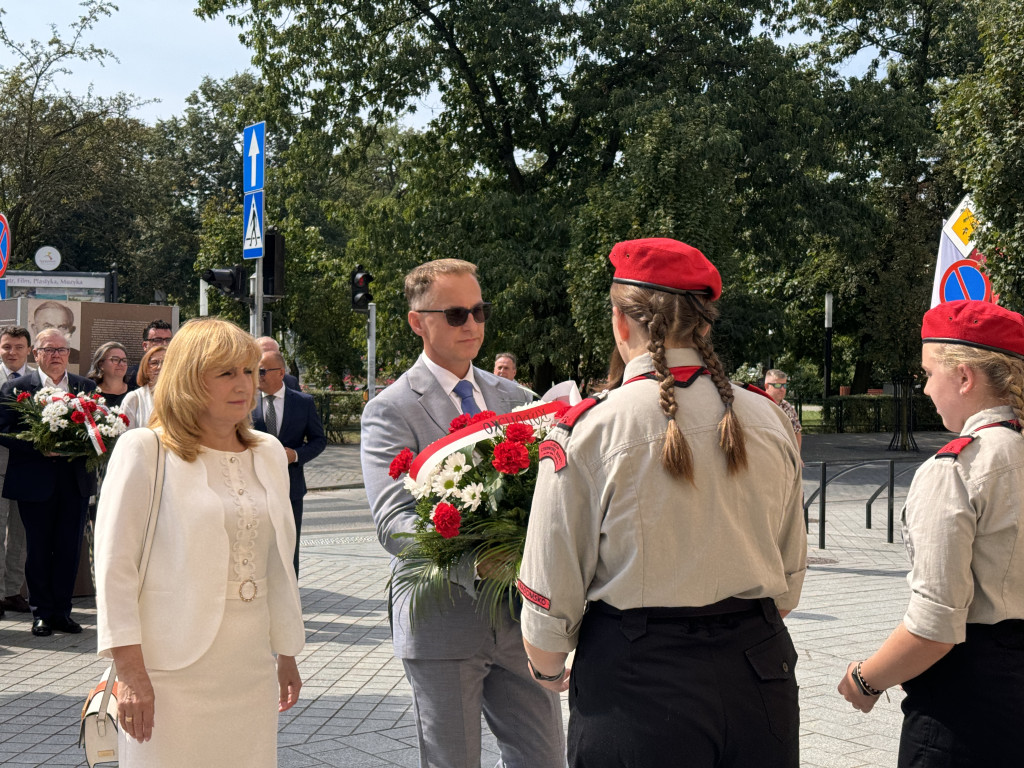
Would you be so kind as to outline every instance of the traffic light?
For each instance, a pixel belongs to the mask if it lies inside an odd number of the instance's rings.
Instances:
[[[284,272],[285,242],[284,236],[275,227],[267,230],[264,247],[263,266],[263,291],[265,300],[285,296]]]
[[[357,265],[351,276],[351,288],[352,310],[359,313],[369,313],[369,304],[374,300],[369,288],[369,284],[373,279],[371,274],[364,271],[362,265]]]
[[[227,269],[209,269],[204,271],[201,276],[207,283],[214,286],[224,294],[236,299],[245,299],[247,292],[247,284],[248,280],[245,267],[240,264]]]

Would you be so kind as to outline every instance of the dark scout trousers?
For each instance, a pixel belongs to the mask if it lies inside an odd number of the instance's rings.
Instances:
[[[665,608],[619,610],[600,602],[592,603],[584,618],[570,681],[568,751],[570,768],[654,768],[659,766],[797,768],[799,762],[799,724],[798,689],[794,673],[797,654],[773,601],[731,599],[701,609]]]
[[[995,768],[1022,765],[1021,733],[1024,728],[1024,620],[1007,620],[994,625],[967,624],[966,642],[956,645],[947,655],[921,675],[903,683],[907,696],[901,705],[905,716],[901,735],[898,768],[974,767]]]

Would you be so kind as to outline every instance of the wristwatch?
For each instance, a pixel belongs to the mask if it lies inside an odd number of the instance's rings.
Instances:
[[[537,671],[530,660],[528,658],[528,666],[535,679],[539,681],[550,682],[560,681],[565,673],[565,665],[557,674],[551,675],[544,675]]]

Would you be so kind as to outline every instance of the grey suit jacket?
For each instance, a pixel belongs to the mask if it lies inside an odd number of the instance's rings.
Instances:
[[[405,447],[417,453],[434,441],[445,436],[452,421],[460,412],[421,359],[406,373],[365,406],[361,422],[361,458],[364,483],[380,542],[394,557],[408,544],[410,540],[393,538],[393,533],[414,531],[415,501],[399,481],[392,480],[388,473],[391,461]],[[400,658],[457,659],[471,657],[493,635],[486,616],[477,612],[473,599],[463,588],[452,584],[453,604],[444,599],[435,610],[418,611],[414,628],[410,625],[407,600],[398,597],[393,607],[393,637],[396,655]],[[474,376],[489,410],[502,414],[529,401],[529,394],[511,382],[474,367]],[[400,563],[392,557],[392,570]],[[517,632],[519,625],[508,620]]]

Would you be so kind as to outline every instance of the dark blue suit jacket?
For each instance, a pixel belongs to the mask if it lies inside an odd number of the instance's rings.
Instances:
[[[20,420],[21,414],[6,404],[16,399],[16,393],[24,391],[34,393],[43,387],[39,371],[34,370],[24,376],[6,383],[0,389],[0,434],[0,443],[10,448],[8,469],[3,488],[3,497],[11,499],[40,502],[50,498],[57,483],[66,476],[65,472],[69,468],[73,471],[78,485],[79,494],[84,497],[92,495],[96,489],[95,474],[86,470],[86,460],[82,458],[69,459],[57,457],[47,457],[35,449],[31,443],[10,437],[5,433],[16,433],[23,430]],[[92,391],[97,387],[92,380],[68,373],[70,392],[75,393]]]
[[[278,438],[283,445],[296,451],[298,457],[297,461],[288,465],[290,484],[290,499],[301,499],[306,492],[303,465],[323,452],[327,444],[326,436],[312,396],[286,387],[284,391],[284,406],[283,421],[279,422]],[[253,424],[256,430],[267,432],[263,412],[263,398],[261,393],[256,407],[252,413]]]

